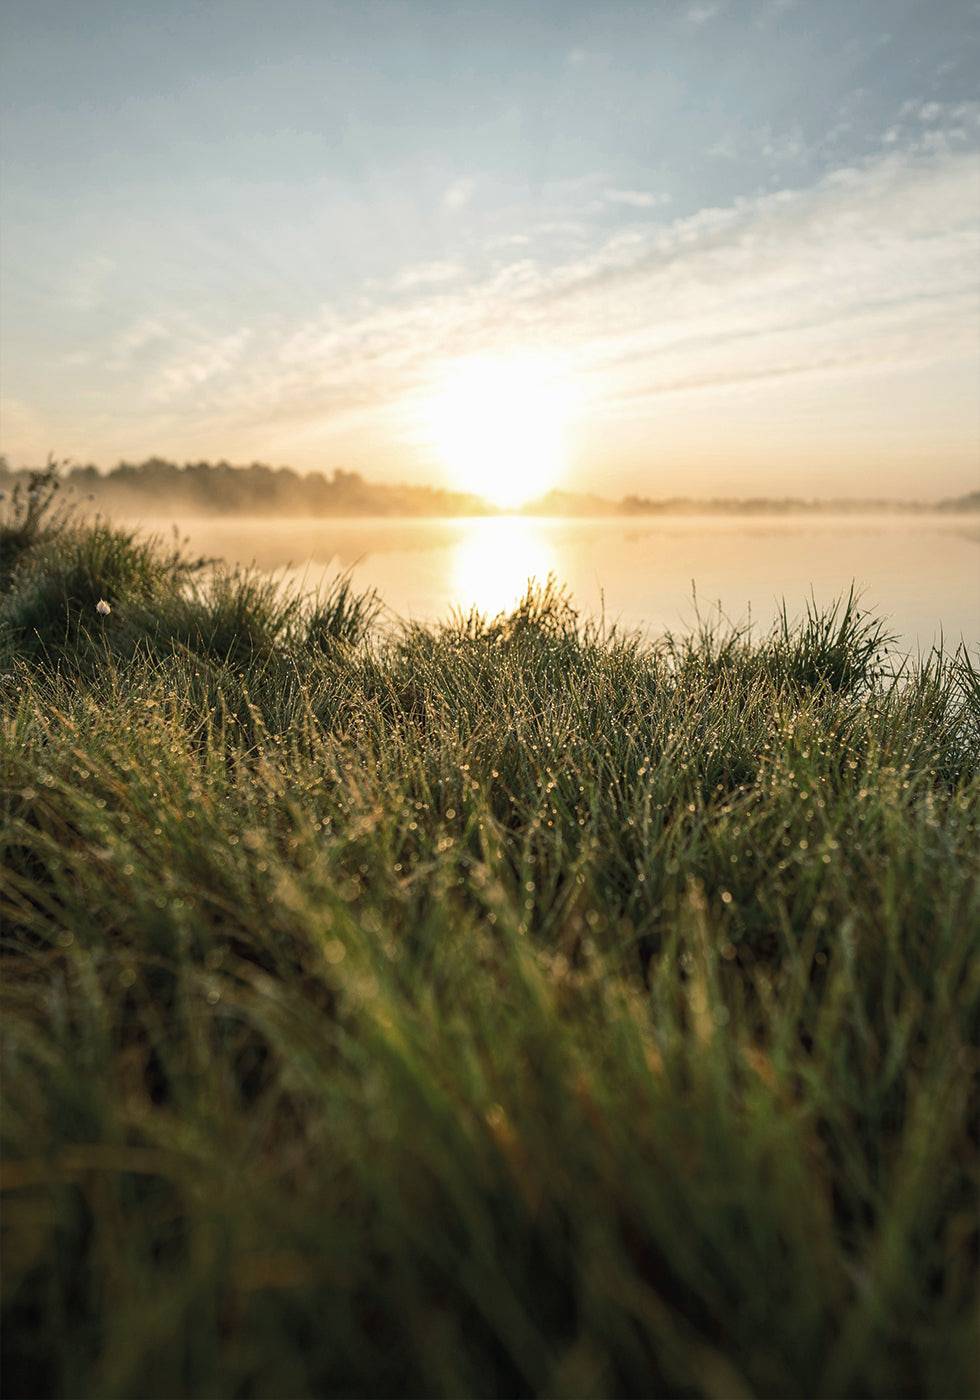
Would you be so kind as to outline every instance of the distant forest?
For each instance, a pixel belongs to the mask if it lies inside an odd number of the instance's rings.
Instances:
[[[492,513],[492,508],[474,496],[421,486],[370,483],[357,473],[338,469],[330,477],[318,472],[303,475],[288,467],[274,467],[259,463],[237,466],[224,461],[180,464],[152,457],[139,464],[122,462],[105,473],[93,465],[65,465],[60,472],[61,483],[78,499],[119,515],[201,515],[366,516],[453,516]],[[0,458],[0,490],[30,476],[28,471],[12,472]]]
[[[63,465],[60,478],[74,498],[119,515],[179,515],[388,516],[443,517],[499,514],[496,508],[476,496],[425,486],[371,483],[355,472],[338,469],[329,476],[319,472],[301,474],[292,469],[257,463],[237,467],[225,461],[178,464],[155,457],[138,464],[122,462],[105,473],[93,465]],[[980,489],[962,496],[931,502],[880,499],[726,498],[700,499],[685,497],[660,498],[631,495],[614,502],[596,495],[554,491],[522,508],[522,514],[574,516],[685,514],[756,514],[922,512],[980,513]],[[29,469],[14,470],[0,457],[0,492],[30,478]]]

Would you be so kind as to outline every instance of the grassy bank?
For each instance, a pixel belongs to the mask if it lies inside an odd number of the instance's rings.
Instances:
[[[44,486],[8,507],[1,563],[4,1116],[4,1391],[8,1396],[606,1396],[967,1395],[975,1388],[977,1097],[971,1097],[980,1019],[978,857],[980,678],[966,655],[929,658],[890,677],[880,629],[850,604],[754,638],[717,630],[651,645],[581,624],[558,590],[534,591],[510,617],[393,630],[342,583],[317,603],[282,598],[262,579],[193,566],[118,529],[54,518]]]

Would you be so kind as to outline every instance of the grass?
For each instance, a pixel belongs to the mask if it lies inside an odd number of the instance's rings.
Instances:
[[[318,603],[282,596],[258,576],[199,568],[107,524],[25,522],[19,505],[0,532],[9,582],[0,604],[4,1098],[4,1393],[11,1396],[970,1396],[976,1388],[980,864],[977,841],[980,684],[968,653],[929,656],[891,675],[883,630],[850,599],[754,638],[729,628],[650,644],[581,622],[556,587],[532,590],[511,616],[393,629],[343,579]]]

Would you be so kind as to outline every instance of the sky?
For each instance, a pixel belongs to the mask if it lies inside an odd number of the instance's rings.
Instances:
[[[491,365],[486,398],[528,370],[526,399],[563,406],[561,486],[605,494],[936,497],[980,487],[980,7],[974,0],[576,0],[464,3],[276,0],[5,0],[0,21],[0,446],[16,466],[54,455],[103,465],[155,455],[359,470],[372,479],[455,484],[432,414],[462,365]],[[510,406],[505,399],[473,410],[473,436],[487,444]],[[450,425],[465,436],[474,380]]]

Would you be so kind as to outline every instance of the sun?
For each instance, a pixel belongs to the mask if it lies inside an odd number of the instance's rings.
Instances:
[[[556,366],[543,357],[524,355],[504,358],[473,358],[455,362],[445,372],[424,407],[425,435],[458,489],[477,494],[500,508],[512,510],[552,489],[566,471],[566,441],[569,413],[569,393]]]

